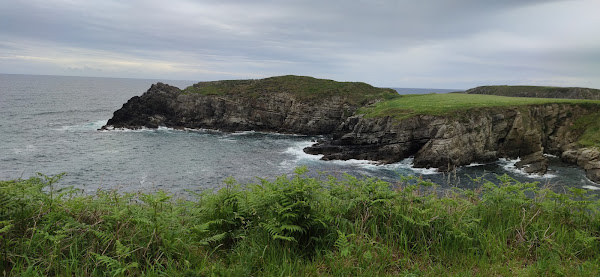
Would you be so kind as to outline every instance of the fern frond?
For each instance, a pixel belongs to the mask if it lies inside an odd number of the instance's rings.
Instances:
[[[223,240],[226,238],[227,238],[228,234],[227,232],[223,232],[204,239],[199,242],[203,245],[207,245],[222,241]]]
[[[297,242],[297,241],[294,237],[278,235],[274,235],[271,237],[275,240],[282,240],[292,242]]]
[[[279,227],[281,229],[279,230],[286,231],[300,233],[304,234],[306,231],[305,229],[297,225],[283,225]]]

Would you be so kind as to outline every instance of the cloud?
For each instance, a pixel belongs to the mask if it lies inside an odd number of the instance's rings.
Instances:
[[[265,0],[251,1],[205,1],[175,0],[167,2],[154,0],[115,1],[24,0],[0,3],[0,45],[2,60],[0,71],[9,73],[16,68],[30,73],[63,74],[64,68],[90,68],[89,74],[119,75],[128,74],[132,77],[169,78],[204,80],[228,78],[254,78],[285,74],[299,74],[343,80],[364,81],[383,86],[466,88],[483,82],[512,83],[535,82],[545,80],[552,84],[582,85],[600,87],[598,61],[600,45],[600,19],[593,13],[600,9],[600,3],[595,0],[567,1],[490,1],[468,0],[442,1],[375,0],[333,1],[300,0],[282,1]]]

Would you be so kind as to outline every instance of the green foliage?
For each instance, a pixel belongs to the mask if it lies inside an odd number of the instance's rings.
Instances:
[[[305,101],[318,101],[335,96],[343,97],[349,103],[353,105],[361,105],[372,100],[392,99],[398,96],[397,92],[391,89],[387,89],[377,88],[364,83],[354,82],[337,82],[332,80],[320,79],[310,77],[287,75],[257,80],[229,80],[197,83],[184,89],[182,93],[192,94],[196,93],[206,95],[241,95],[256,98],[266,95],[281,93],[288,93],[294,95],[297,99]]]
[[[359,112],[364,114],[368,117],[378,117],[391,116],[400,119],[424,114],[429,115],[444,115],[457,112],[463,112],[469,110],[482,108],[509,107],[531,105],[551,104],[555,103],[560,104],[600,105],[600,100],[585,100],[563,99],[513,97],[489,95],[454,93],[448,94],[403,95],[398,98],[386,101],[379,102],[374,105],[362,108]]]
[[[535,86],[515,86],[500,85],[496,86],[482,86],[467,90],[466,93],[477,94],[482,94],[503,96],[522,97],[558,98],[589,99],[600,99],[600,90],[588,88],[570,87]]]
[[[583,116],[577,119],[571,128],[573,130],[581,134],[578,140],[578,144],[585,147],[600,147],[600,121],[597,119],[600,118],[600,112],[596,112],[588,115]]]
[[[341,179],[305,177],[306,168],[298,168],[293,176],[281,176],[274,180],[260,179],[258,183],[242,187],[230,178],[219,191],[199,194],[195,200],[177,200],[165,192],[120,194],[114,191],[100,191],[94,196],[81,195],[72,190],[55,190],[54,185],[61,176],[40,176],[26,180],[0,181],[0,274],[10,276],[107,276],[172,275],[181,276],[229,275],[240,276],[272,275],[347,276],[414,275],[438,276],[443,275],[563,275],[594,276],[600,274],[600,201],[596,195],[577,188],[558,193],[534,183],[521,183],[505,175],[497,176],[499,185],[481,179],[482,185],[474,190],[449,189],[441,190],[431,183],[406,180],[394,187],[380,180],[345,176]]]

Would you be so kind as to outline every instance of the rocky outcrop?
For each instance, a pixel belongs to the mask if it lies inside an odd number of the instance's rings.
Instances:
[[[600,90],[596,89],[575,87],[552,87],[530,86],[482,86],[470,89],[464,92],[470,94],[482,94],[503,96],[524,97],[547,98],[585,99],[600,100]]]
[[[359,106],[348,102],[344,96],[334,95],[315,101],[305,101],[298,99],[297,95],[283,91],[262,96],[250,95],[207,95],[196,93],[187,93],[175,87],[159,83],[154,85],[145,93],[141,96],[133,97],[118,110],[102,129],[119,128],[138,129],[143,127],[154,128],[161,126],[176,128],[197,128],[216,129],[226,131],[242,131],[249,130],[312,135],[328,134],[337,128],[339,124],[354,113]]]
[[[442,171],[450,171],[457,167],[475,162],[490,162],[502,158],[522,158],[517,166],[523,168],[525,172],[542,174],[546,172],[548,163],[544,153],[559,155],[572,147],[580,134],[573,131],[570,127],[578,117],[592,112],[588,107],[574,105],[552,104],[550,105],[528,106],[512,108],[494,108],[471,110],[466,113],[441,116],[422,115],[402,120],[396,120],[392,118],[366,118],[360,114],[350,117],[334,132],[332,139],[320,142],[313,146],[306,148],[305,152],[312,154],[323,154],[325,159],[369,159],[388,163],[395,162],[414,155],[414,167],[437,168]]]
[[[561,156],[563,160],[583,166],[590,180],[600,182],[600,152],[590,148],[578,148],[576,142],[583,130],[571,127],[578,118],[597,111],[597,105],[573,104],[551,104],[510,107],[479,108],[439,116],[429,115],[418,115],[402,119],[387,117],[369,118],[357,112],[362,106],[398,95],[360,83],[342,83],[305,77],[285,76],[283,80],[275,78],[253,81],[232,81],[201,83],[184,90],[161,83],[155,84],[145,94],[132,98],[120,108],[102,129],[121,128],[137,129],[163,126],[175,128],[214,129],[225,131],[244,131],[249,130],[310,135],[326,135],[325,139],[304,150],[310,154],[322,154],[324,159],[362,159],[390,163],[397,162],[409,157],[414,157],[414,167],[437,168],[441,171],[451,171],[457,167],[477,162],[491,162],[501,158],[521,158],[516,165],[529,173],[544,174],[549,166],[545,153]],[[311,84],[315,81],[322,82],[317,85]]]
[[[583,147],[579,147],[575,144],[571,144],[566,147],[566,150],[561,153],[561,159],[565,162],[578,165],[584,169],[587,177],[591,180],[595,182],[600,182],[600,150],[596,148]]]

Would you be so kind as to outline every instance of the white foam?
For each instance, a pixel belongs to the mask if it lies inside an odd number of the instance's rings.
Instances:
[[[124,133],[131,132],[137,133],[144,132],[157,132],[157,131],[170,133],[171,132],[181,131],[183,130],[175,129],[170,127],[160,126],[157,128],[148,128],[144,126],[140,128],[136,129],[122,128],[115,128],[112,126],[107,126],[107,130],[99,130],[102,132],[108,132],[106,131],[115,132],[126,132]]]
[[[463,166],[466,167],[476,167],[485,165],[486,164],[478,163],[472,163],[468,165]]]
[[[99,129],[103,126],[109,121],[107,120],[97,120],[97,121],[81,124],[75,125],[63,126],[55,130],[62,131],[74,132],[87,131],[95,131]]]
[[[237,131],[230,134],[230,135],[235,136],[241,136],[253,134],[257,133],[256,131],[252,130],[248,131]]]
[[[513,159],[499,158],[498,163],[507,171],[516,174],[529,177],[529,178],[540,179],[549,179],[557,177],[558,176],[553,174],[547,173],[542,175],[533,173],[531,174],[524,171],[524,169],[516,167],[516,163],[520,162],[522,160],[519,158]],[[525,167],[529,166],[530,165],[525,165]]]
[[[437,174],[439,173],[437,168],[418,168],[414,167],[414,157],[410,157],[402,160],[401,162],[387,165],[383,165],[392,168],[398,168],[407,169],[412,171],[421,175],[430,175]]]
[[[162,126],[160,126],[156,129],[159,131],[181,131],[170,127]]]
[[[583,188],[593,190],[600,190],[600,187],[589,185],[585,185],[581,187]]]
[[[543,156],[549,158],[558,158],[558,156],[550,154],[544,153]]]
[[[356,159],[342,160],[335,160],[323,161],[321,162],[335,164],[343,166],[349,166],[360,167],[367,170],[380,169],[396,170],[399,169],[409,170],[419,175],[428,175],[439,174],[438,169],[436,168],[416,168],[413,166],[414,162],[414,158],[410,157],[396,163],[388,164],[384,164],[369,160],[360,160]],[[314,144],[312,141],[302,141],[286,149],[284,153],[294,156],[296,158],[292,160],[286,160],[280,163],[280,166],[288,168],[293,167],[302,161],[321,161],[321,158],[325,155],[313,155],[305,153],[303,149]]]
[[[284,152],[284,153],[295,156],[296,157],[295,161],[304,160],[319,160],[325,155],[314,155],[308,154],[303,151],[304,148],[311,146],[315,143],[311,141],[301,141],[303,142],[298,142],[296,143],[292,146],[287,148]]]
[[[109,126],[106,130],[101,130],[101,132],[109,132],[107,131],[114,132],[121,132],[125,133],[132,132],[136,133],[145,132],[153,132],[157,130],[155,129],[151,129],[144,127],[137,129],[119,128],[114,128],[113,126]]]

